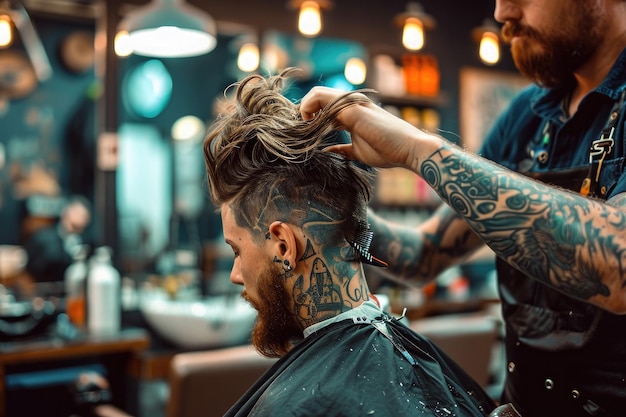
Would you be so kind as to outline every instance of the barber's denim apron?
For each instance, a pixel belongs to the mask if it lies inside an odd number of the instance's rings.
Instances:
[[[597,416],[626,416],[626,316],[614,315],[591,305],[568,297],[519,272],[498,258],[496,265],[499,277],[499,289],[504,317],[506,317],[507,380],[502,401],[525,405],[520,411],[523,416],[533,417],[548,416],[556,417]],[[581,190],[581,184],[589,172],[588,166],[580,168],[541,174],[528,174],[541,181],[575,191]],[[605,161],[597,187],[598,198],[606,198],[624,169],[624,157]]]

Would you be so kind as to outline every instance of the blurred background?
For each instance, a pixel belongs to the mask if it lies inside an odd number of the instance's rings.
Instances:
[[[369,87],[376,90],[375,101],[420,128],[435,132],[471,150],[477,150],[486,131],[517,90],[527,84],[514,67],[507,47],[499,40],[493,1],[317,0],[148,1],[46,0],[0,0],[0,290],[0,303],[6,315],[33,318],[33,298],[53,303],[54,319],[67,312],[68,276],[38,278],[29,264],[30,243],[40,230],[61,227],[65,206],[78,196],[85,201],[89,217],[80,231],[64,267],[92,262],[97,248],[106,248],[105,262],[117,273],[113,308],[120,311],[119,328],[139,328],[148,331],[147,352],[165,352],[167,362],[176,352],[245,344],[254,315],[238,302],[239,290],[228,279],[233,256],[222,240],[220,219],[208,197],[201,141],[216,112],[217,101],[230,84],[251,73],[269,74],[291,65],[303,69],[287,96],[298,101],[313,85],[326,85],[347,90]],[[405,306],[412,321],[440,315],[473,314],[497,306],[492,254],[486,249],[465,264],[446,271],[431,287],[408,287],[368,269],[372,290],[389,298],[389,308],[400,314]],[[388,218],[417,225],[439,204],[438,197],[416,176],[400,169],[379,171],[372,207]],[[174,40],[175,32],[147,36],[152,43],[140,44],[142,31],[161,25],[194,31],[192,40]],[[51,328],[43,325],[26,331],[10,328],[2,338],[9,342],[34,334],[48,336]],[[216,324],[209,335],[196,332],[191,316],[205,329],[207,321]],[[230,331],[223,324],[232,318],[223,312],[238,311]],[[87,324],[70,316],[70,323],[79,329]],[[9,313],[19,302],[25,313]],[[497,385],[498,377],[490,374],[487,383]],[[158,405],[163,413],[163,401],[142,401]],[[93,262],[81,272],[86,277]]]

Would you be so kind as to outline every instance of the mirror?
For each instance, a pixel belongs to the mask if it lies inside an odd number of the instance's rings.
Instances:
[[[121,266],[128,275],[155,274],[161,276],[171,275],[182,268],[180,251],[188,251],[184,264],[185,269],[192,269],[197,277],[200,264],[202,242],[215,240],[220,232],[214,225],[219,219],[210,205],[204,183],[204,162],[201,145],[207,123],[212,117],[212,104],[226,86],[237,80],[238,74],[232,70],[236,55],[229,46],[236,37],[219,35],[217,48],[209,54],[185,59],[157,59],[131,55],[120,62],[121,96],[119,136],[120,157],[116,181],[118,206]]]

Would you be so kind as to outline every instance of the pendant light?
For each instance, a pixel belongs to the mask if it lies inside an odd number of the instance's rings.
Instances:
[[[475,28],[472,32],[474,38],[479,44],[479,56],[482,62],[487,65],[494,65],[498,63],[500,59],[499,29],[495,23],[490,19],[485,19],[480,27]]]
[[[332,8],[333,4],[331,0],[293,0],[288,4],[290,8],[299,10],[298,23],[298,29],[301,34],[307,37],[313,37],[317,36],[321,33],[323,26],[321,11]]]
[[[116,34],[114,40],[114,46],[115,54],[119,57],[125,57],[130,56],[133,52],[131,41],[129,34],[127,30],[119,30]]]
[[[215,22],[206,12],[181,0],[153,0],[150,4],[139,8],[128,13],[118,26],[118,31],[127,31],[133,53],[144,56],[165,58],[172,57],[187,57],[205,54],[213,50],[217,43]]]
[[[344,69],[344,75],[347,81],[356,86],[360,85],[364,83],[366,79],[367,70],[365,62],[361,58],[357,57],[352,57],[347,60]]]
[[[31,63],[37,77],[40,82],[48,80],[52,76],[53,70],[42,42],[28,12],[24,6],[23,2],[19,0],[7,1],[9,0],[0,0],[0,49],[9,48],[18,36]]]
[[[240,70],[244,72],[253,72],[257,70],[259,66],[260,62],[260,53],[259,48],[256,42],[245,42],[240,48],[238,54],[237,65]]]
[[[421,5],[416,2],[409,2],[406,6],[406,10],[395,17],[396,24],[402,28],[402,42],[405,48],[412,51],[416,51],[423,48],[425,42],[424,31],[435,28],[435,19],[425,13]]]
[[[10,46],[13,42],[13,36],[14,38],[13,29],[14,25],[10,14],[8,1],[0,1],[0,48],[6,48]]]

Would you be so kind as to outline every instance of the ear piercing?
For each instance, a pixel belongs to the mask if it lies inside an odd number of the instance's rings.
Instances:
[[[284,260],[283,263],[283,268],[285,272],[289,272],[292,271],[293,267],[291,266],[289,261],[288,260]]]
[[[283,269],[285,272],[289,272],[293,270],[293,268],[289,261],[289,260],[286,259],[281,261],[276,255],[273,260],[273,262],[280,263],[284,264],[282,265]]]

